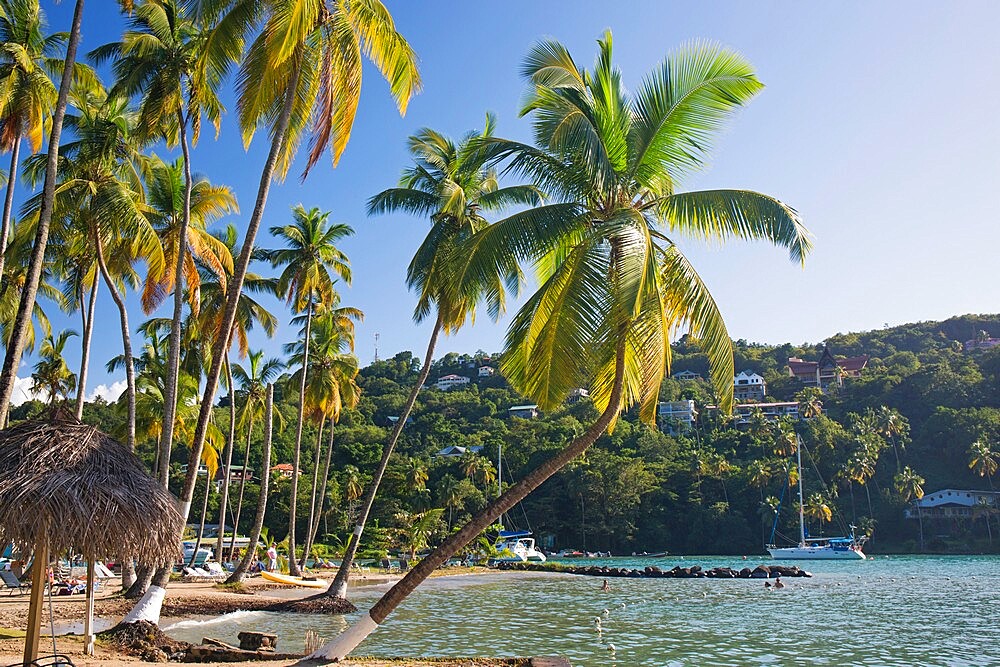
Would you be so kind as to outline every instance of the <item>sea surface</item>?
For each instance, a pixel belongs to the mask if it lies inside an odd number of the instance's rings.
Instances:
[[[787,580],[783,590],[765,590],[762,580],[698,579],[611,579],[611,592],[600,592],[600,578],[558,574],[508,573],[430,579],[355,651],[357,655],[400,656],[510,656],[565,655],[578,667],[716,665],[1000,665],[1000,591],[1000,557],[881,556],[869,561],[798,563],[815,576]],[[308,629],[329,640],[357,616],[333,617],[256,612],[237,612],[214,619],[195,618],[163,623],[164,631],[176,638],[198,643],[205,635],[235,642],[241,630],[260,630],[279,634],[279,650],[301,651]],[[620,567],[727,566],[738,568],[771,560],[690,556],[658,559],[621,558],[571,561],[577,564],[606,564]],[[351,597],[362,610],[371,605],[388,586],[357,588]]]

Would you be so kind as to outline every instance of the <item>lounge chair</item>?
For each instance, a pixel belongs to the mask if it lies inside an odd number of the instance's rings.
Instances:
[[[228,574],[222,566],[222,565],[216,562],[210,562],[205,564],[205,568],[209,574],[214,577],[219,577],[226,576]]]
[[[23,583],[10,571],[0,570],[0,577],[8,590],[8,596],[13,595],[15,589],[20,595],[31,588],[29,586]]]

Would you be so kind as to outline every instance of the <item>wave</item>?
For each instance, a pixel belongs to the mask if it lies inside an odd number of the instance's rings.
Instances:
[[[161,628],[166,632],[171,630],[204,626],[226,623],[236,623],[261,616],[265,612],[242,610],[232,612],[216,617],[197,619],[189,619],[176,622],[168,626]]]

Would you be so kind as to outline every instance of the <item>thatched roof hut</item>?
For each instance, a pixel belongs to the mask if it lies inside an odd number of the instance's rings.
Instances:
[[[52,554],[71,549],[90,558],[136,558],[150,564],[175,560],[179,554],[179,539],[183,521],[173,497],[149,475],[133,452],[107,435],[70,417],[59,416],[52,421],[31,421],[0,431],[0,540],[11,541],[26,552],[45,543]]]

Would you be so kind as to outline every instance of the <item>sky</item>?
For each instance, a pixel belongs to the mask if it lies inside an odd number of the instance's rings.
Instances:
[[[431,322],[412,323],[414,298],[405,285],[405,268],[427,229],[427,221],[400,215],[367,218],[364,204],[371,195],[393,185],[408,161],[405,138],[424,126],[455,136],[481,126],[487,110],[498,115],[498,135],[530,140],[530,120],[516,115],[524,87],[517,70],[526,51],[540,38],[556,38],[569,48],[579,65],[592,64],[597,40],[606,29],[613,31],[616,62],[631,89],[674,48],[694,40],[717,41],[746,55],[766,87],[720,136],[707,169],[679,189],[746,188],[770,194],[798,209],[816,242],[804,268],[788,260],[787,254],[766,244],[682,245],[720,304],[732,337],[767,343],[818,342],[836,333],[1000,310],[996,255],[1000,240],[993,198],[1000,185],[1000,54],[993,29],[1000,23],[1000,2],[681,2],[508,0],[503,3],[383,0],[419,57],[424,89],[401,119],[378,72],[366,67],[360,110],[349,145],[336,170],[327,159],[302,183],[295,167],[287,180],[272,187],[258,245],[274,248],[266,228],[287,223],[295,203],[332,212],[331,220],[352,224],[357,234],[341,244],[353,264],[353,286],[341,286],[344,304],[361,308],[367,316],[357,329],[357,353],[363,365],[373,360],[377,332],[380,358],[408,349],[423,357]],[[264,132],[244,151],[234,115],[227,115],[217,141],[206,131],[192,154],[194,170],[233,188],[244,210],[226,220],[243,230],[252,207],[268,141]],[[121,352],[117,313],[106,290],[100,292],[88,394],[114,398],[124,387],[123,376],[106,374],[103,362]],[[439,343],[438,352],[501,351],[509,315],[495,324],[486,317]],[[86,4],[82,52],[116,39],[125,23],[110,0],[92,0]],[[283,324],[273,341],[255,334],[251,346],[280,357],[280,345],[295,337],[286,307],[273,303]],[[52,30],[69,29],[73,2],[43,2]],[[55,329],[81,329],[79,315],[63,315],[48,305]],[[73,339],[66,359],[73,369],[79,364],[79,339]],[[26,378],[35,359],[27,354],[19,375]],[[134,323],[141,321],[136,297],[129,297]]]

